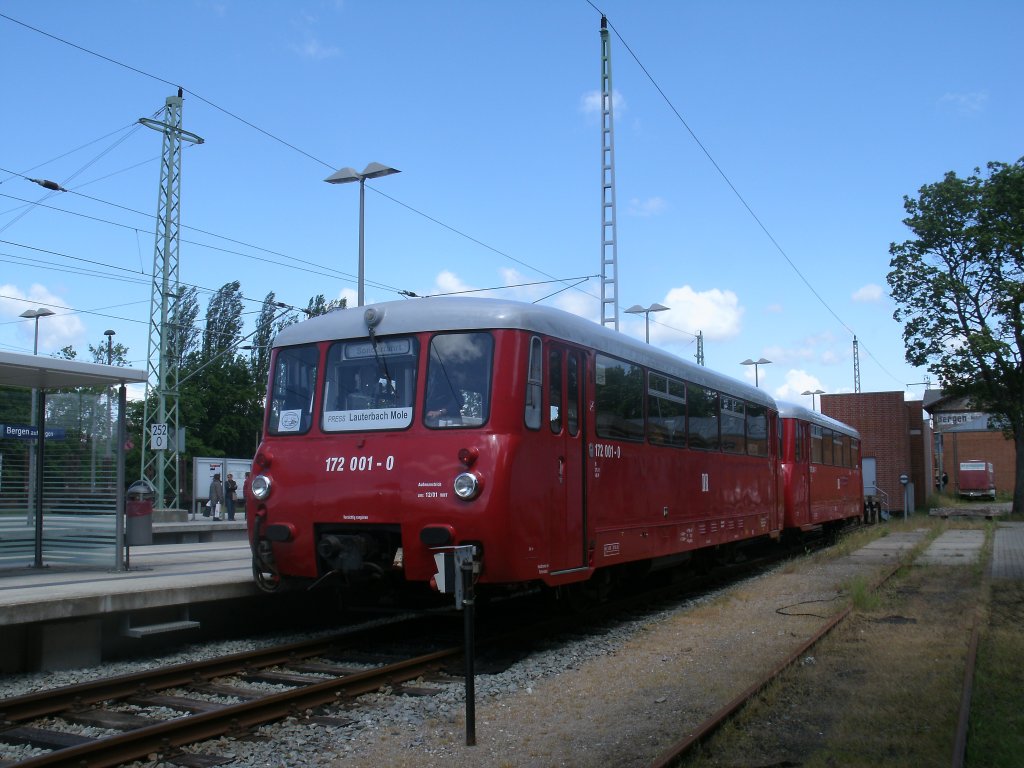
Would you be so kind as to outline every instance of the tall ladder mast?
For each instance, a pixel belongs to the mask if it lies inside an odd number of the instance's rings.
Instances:
[[[182,129],[182,112],[183,94],[180,88],[178,94],[167,98],[163,121],[141,118],[138,123],[163,133],[161,170],[154,252],[147,362],[148,377],[141,450],[141,478],[151,480],[156,488],[156,504],[162,506],[169,501],[171,508],[178,508],[180,489],[178,479],[178,424],[179,416],[178,361],[170,348],[172,331],[170,321],[175,315],[179,297],[180,185],[182,139],[200,145],[204,139]]]
[[[853,354],[854,376],[854,393],[861,393],[861,383],[859,357],[859,345],[856,336],[853,337]]]
[[[602,164],[602,209],[601,304],[602,326],[610,325],[617,331],[619,311],[617,281],[617,253],[614,155],[614,131],[610,43],[606,17],[602,16],[600,33],[601,41]]]

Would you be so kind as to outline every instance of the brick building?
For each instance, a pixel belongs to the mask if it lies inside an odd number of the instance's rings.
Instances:
[[[905,401],[903,391],[887,392],[839,394],[821,394],[820,399],[821,412],[857,429],[861,436],[861,453],[866,495],[880,496],[885,509],[896,512],[904,512],[905,489],[901,482],[901,475],[906,475],[913,490],[913,502],[909,511],[923,506],[934,487],[931,428],[925,417],[921,401]]]
[[[993,463],[996,492],[1012,494],[1014,489],[1016,452],[1013,441],[1007,439],[999,429],[989,429],[989,415],[974,408],[966,398],[947,397],[939,390],[927,390],[924,397],[924,408],[932,417],[935,433],[934,465],[935,476],[941,478],[944,472],[948,479],[947,493],[957,493],[959,485],[959,467],[961,462],[974,461],[984,461]]]

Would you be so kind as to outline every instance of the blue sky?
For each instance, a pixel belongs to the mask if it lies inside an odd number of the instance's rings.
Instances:
[[[399,289],[423,295],[561,280],[478,295],[545,301],[599,321],[601,235],[600,11],[610,19],[613,69],[620,309],[659,302],[671,309],[651,316],[651,343],[692,359],[702,331],[707,366],[753,382],[747,358],[772,360],[759,369],[760,385],[777,397],[810,405],[802,390],[853,391],[852,340],[860,340],[861,391],[901,391],[919,399],[927,372],[908,367],[886,282],[890,242],[908,239],[901,199],[952,170],[964,176],[991,160],[1013,162],[1023,154],[1024,94],[1019,40],[1024,4],[1016,2],[625,2],[426,2],[200,0],[150,1],[5,0],[0,17],[0,138],[0,350],[32,352],[32,324],[17,317],[24,309],[47,305],[59,314],[40,321],[40,354],[73,344],[82,356],[112,328],[136,367],[145,367],[161,136],[135,122],[158,113],[179,84],[185,88],[184,127],[206,140],[183,151],[180,280],[211,290],[238,278],[252,319],[268,291],[299,307],[316,293],[356,299],[358,187],[323,183],[335,169],[378,161],[402,173],[366,183],[367,302],[399,299]],[[644,317],[621,314],[620,331],[644,338]],[[72,191],[50,195],[21,176],[52,179]]]

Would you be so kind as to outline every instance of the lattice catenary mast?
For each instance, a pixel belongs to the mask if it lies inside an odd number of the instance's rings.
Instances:
[[[861,393],[861,383],[859,359],[859,347],[857,338],[854,335],[853,342],[853,354],[854,376],[854,393]]]
[[[602,209],[601,304],[602,325],[610,325],[618,331],[618,314],[616,219],[614,156],[614,132],[610,43],[606,17],[602,16],[600,33],[601,41],[602,164]]]
[[[182,129],[182,89],[176,96],[167,97],[163,122],[143,117],[138,123],[163,133],[163,144],[154,255],[148,347],[148,379],[141,450],[141,477],[150,479],[155,484],[157,504],[170,503],[171,508],[179,507],[178,458],[178,359],[169,347],[172,333],[168,320],[174,316],[179,294],[179,252],[181,145],[183,139],[196,144],[203,144],[203,138]],[[159,445],[162,432],[164,450],[154,450],[150,441],[154,438]],[[151,401],[151,393],[156,395],[155,409]]]

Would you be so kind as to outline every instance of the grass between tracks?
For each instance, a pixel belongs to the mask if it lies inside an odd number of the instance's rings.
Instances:
[[[992,590],[988,623],[979,645],[970,724],[966,765],[970,768],[1016,768],[1022,764],[1024,753],[1024,583],[1000,583]]]
[[[857,579],[847,586],[854,611],[850,618],[748,706],[682,766],[860,766],[906,768],[950,765],[959,710],[966,652],[977,612],[990,621],[981,647],[973,700],[968,764],[969,768],[1019,766],[1024,749],[1024,674],[1020,660],[1024,654],[1024,587],[1001,582],[994,591],[990,609],[985,609],[983,567],[907,567],[875,593]],[[907,527],[934,527],[929,540],[944,529],[985,526],[917,519]]]

